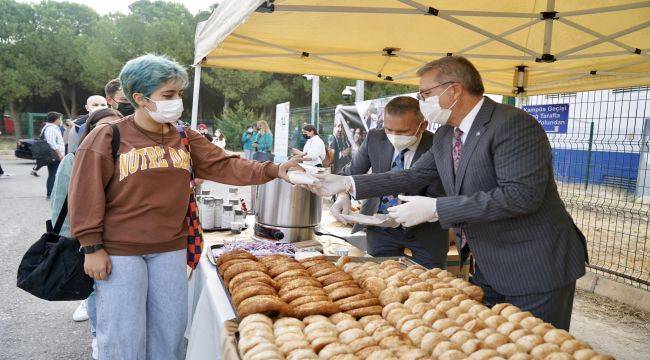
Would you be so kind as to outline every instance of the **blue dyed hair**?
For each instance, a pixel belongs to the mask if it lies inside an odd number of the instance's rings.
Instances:
[[[179,82],[184,89],[189,83],[186,70],[179,64],[173,60],[165,56],[160,56],[152,54],[148,54],[129,60],[122,69],[119,75],[119,80],[125,96],[132,105],[136,107],[138,106],[133,99],[132,95],[135,93],[141,93],[145,96],[149,97],[160,86],[168,82]]]

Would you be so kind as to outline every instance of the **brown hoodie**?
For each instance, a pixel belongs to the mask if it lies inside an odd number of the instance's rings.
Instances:
[[[83,142],[76,153],[69,189],[69,209],[72,234],[79,239],[82,246],[102,243],[110,255],[138,255],[179,250],[186,247],[187,231],[185,220],[190,190],[190,156],[185,149],[175,128],[164,135],[149,132],[136,126],[133,115],[115,122],[120,132],[120,146],[118,158],[114,163],[111,153],[112,129],[109,125],[100,126],[92,131]],[[222,149],[211,143],[202,135],[192,130],[187,130],[190,143],[192,164],[197,178],[233,185],[248,185],[265,183],[277,177],[279,166],[269,162],[261,163],[242,159],[235,155],[229,155]],[[108,191],[105,196],[104,189],[108,184]]]

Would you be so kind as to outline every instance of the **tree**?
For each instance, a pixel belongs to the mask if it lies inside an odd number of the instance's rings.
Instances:
[[[239,101],[232,111],[229,109],[224,112],[221,118],[217,119],[216,128],[220,129],[226,138],[228,148],[232,150],[242,150],[241,136],[248,125],[253,124],[257,120],[254,115],[253,112],[244,105],[243,101]]]

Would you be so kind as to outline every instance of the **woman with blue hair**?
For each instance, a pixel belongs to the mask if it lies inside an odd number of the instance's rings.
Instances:
[[[128,61],[121,70],[119,78],[125,96],[135,108],[135,113],[116,122],[116,131],[109,126],[99,127],[90,133],[77,151],[69,189],[70,219],[72,232],[79,240],[85,255],[85,272],[95,280],[97,299],[97,337],[100,359],[182,359],[187,316],[187,281],[186,262],[192,267],[197,262],[187,235],[194,236],[198,226],[188,205],[191,198],[191,173],[198,178],[234,185],[261,184],[277,178],[287,179],[287,170],[297,164],[296,160],[277,165],[271,162],[259,163],[228,154],[195,131],[176,125],[183,112],[182,90],[188,85],[188,74],[179,64],[168,58],[149,54]],[[119,154],[115,160],[111,152],[111,142],[119,136]]]

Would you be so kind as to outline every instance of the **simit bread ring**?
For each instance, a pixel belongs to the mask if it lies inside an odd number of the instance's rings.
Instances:
[[[259,295],[243,300],[237,308],[237,312],[240,317],[244,317],[256,313],[286,313],[288,310],[288,305],[275,295]]]
[[[231,260],[238,259],[246,259],[257,260],[257,258],[248,252],[243,250],[234,250],[229,252],[221,254],[217,259],[216,262],[217,266],[219,266],[224,263]]]
[[[368,336],[364,336],[364,337],[359,338],[349,343],[350,349],[351,347],[352,352],[356,353],[365,348],[376,345],[377,343],[372,337]]]
[[[357,318],[372,315],[380,315],[382,311],[382,307],[378,305],[373,306],[365,307],[351,310],[344,312],[346,313]]]
[[[330,267],[315,271],[317,272],[312,272],[312,276],[315,277],[319,277],[327,275],[340,271],[338,268],[334,267]]]
[[[346,298],[356,295],[365,293],[366,292],[362,289],[358,287],[352,287],[343,287],[336,289],[332,291],[328,294],[333,301],[335,301]]]
[[[304,264],[308,262],[313,261],[319,260],[326,261],[326,259],[324,255],[316,255],[318,256],[314,256],[308,257],[297,261],[299,262],[304,265]]]
[[[273,277],[280,275],[282,273],[286,272],[290,270],[304,270],[303,266],[296,262],[288,262],[286,263],[277,265],[273,264],[268,265],[268,273]]]
[[[251,262],[247,262],[237,263],[228,268],[224,273],[223,277],[225,282],[229,284],[231,279],[237,275],[244,272],[249,271],[258,271],[265,272],[267,271],[266,267],[262,263],[250,261]]]
[[[274,255],[269,255],[258,258],[260,262],[264,263],[266,266],[266,264],[274,261],[283,260],[289,261],[291,260],[288,256],[279,254],[272,254]]]
[[[338,282],[343,281],[349,280],[353,280],[351,276],[348,274],[342,271],[338,271],[338,272],[318,278],[319,281],[325,286]]]
[[[343,311],[347,311],[355,309],[364,308],[366,307],[380,305],[379,300],[376,298],[370,298],[372,299],[367,299],[338,304],[342,312]]]
[[[245,288],[249,287],[258,286],[268,287],[274,290],[276,289],[271,285],[265,282],[261,281],[260,280],[259,282],[260,278],[255,278],[249,280],[245,282],[241,282],[232,288],[231,294],[234,294],[240,291]]]
[[[308,349],[298,349],[291,352],[290,354],[286,355],[286,359],[289,360],[318,360],[318,357],[314,351],[310,348]]]
[[[284,283],[280,285],[280,289],[279,294],[282,295],[291,290],[303,287],[309,286],[313,287],[322,288],[322,284],[315,279],[311,278],[296,278]]]
[[[351,320],[356,322],[356,319],[355,319],[351,316],[344,313],[337,313],[329,317],[329,319],[332,323],[337,324],[345,320]]]
[[[329,293],[338,288],[343,287],[347,287],[351,286],[354,287],[358,287],[358,284],[353,280],[347,280],[345,281],[338,282],[325,286],[324,285],[324,290],[328,293]]]
[[[228,284],[229,289],[232,293],[233,291],[239,284],[249,282],[253,280],[261,282],[266,283],[276,288],[276,284],[265,272],[259,271],[248,271],[239,274],[233,277]]]
[[[328,360],[332,358],[337,355],[346,354],[350,354],[351,350],[349,346],[340,343],[331,343],[325,346],[319,353],[319,358],[321,359]]]
[[[219,274],[223,276],[223,274],[227,268],[237,263],[243,262],[254,261],[250,259],[234,259],[223,263],[222,264],[221,266],[218,266],[218,270]]]
[[[298,276],[309,277],[310,275],[306,270],[302,269],[293,269],[281,273],[275,276],[274,275],[274,280],[278,281],[279,280],[285,278]]]
[[[307,341],[305,340],[292,340],[294,341],[289,341],[278,344],[280,347],[280,351],[284,354],[286,355],[295,350],[302,349],[311,349],[311,347]]]
[[[313,266],[308,267],[308,271],[312,274],[319,271],[326,269],[333,268],[337,270],[340,270],[331,263],[329,262],[320,262],[312,265]]]
[[[236,307],[244,300],[250,297],[257,295],[276,295],[275,289],[269,285],[257,283],[259,285],[240,287],[232,293],[231,298],[234,306]]]
[[[314,285],[312,286],[322,287],[322,284],[315,279],[310,276],[289,276],[291,277],[286,277],[279,279],[278,279],[277,283],[281,289],[285,284],[294,280],[305,279],[309,279],[313,280]]]
[[[366,292],[359,294],[345,298],[339,300],[334,302],[339,304],[343,304],[356,301],[370,299],[376,299],[376,297],[375,297],[370,294]]]
[[[280,296],[282,300],[286,302],[290,302],[300,297],[314,295],[325,295],[322,289],[317,287],[309,286],[298,288],[289,291]]]
[[[366,336],[366,332],[358,328],[351,328],[346,330],[345,330],[339,334],[339,338],[342,343],[349,344],[355,340]]]
[[[330,300],[327,295],[323,294],[324,295],[310,295],[297,298],[289,303],[292,306],[298,306],[309,303],[313,302],[326,301],[330,301]]]
[[[294,307],[293,312],[296,317],[301,318],[311,315],[323,314],[328,316],[333,314],[339,312],[339,307],[335,304],[330,301],[322,301],[318,302],[309,303]]]

